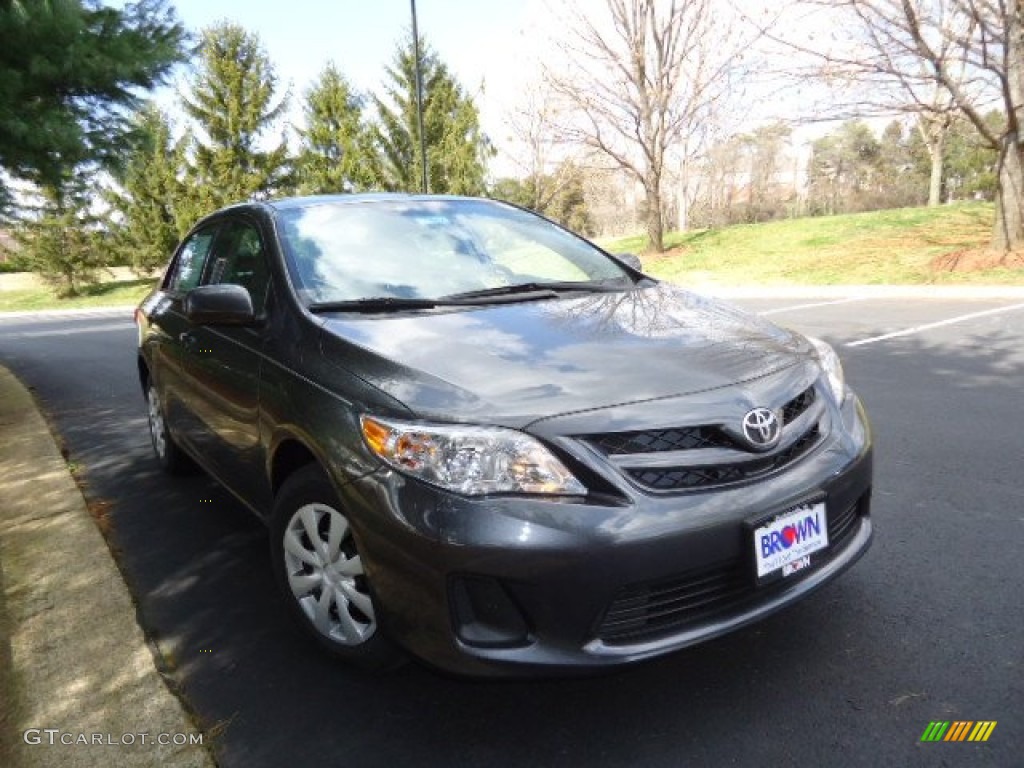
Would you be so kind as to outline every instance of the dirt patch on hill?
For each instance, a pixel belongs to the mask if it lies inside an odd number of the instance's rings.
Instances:
[[[1006,252],[983,248],[981,249],[964,249],[940,255],[932,259],[929,266],[933,271],[952,272],[971,272],[997,268],[1024,269],[1024,251],[1014,251]]]
[[[689,245],[679,245],[667,249],[660,253],[649,249],[642,251],[639,255],[644,266],[683,257],[693,251],[693,247]]]
[[[645,250],[641,256],[646,260],[663,260],[672,258],[682,256],[688,253],[692,250],[689,246],[680,245],[669,248],[666,248],[663,252],[659,253],[650,249]]]

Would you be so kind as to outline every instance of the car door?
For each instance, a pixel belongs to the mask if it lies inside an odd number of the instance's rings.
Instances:
[[[208,469],[245,501],[261,508],[270,490],[264,474],[259,418],[259,386],[270,289],[270,271],[264,240],[256,221],[237,216],[225,220],[202,280],[201,285],[232,284],[241,285],[249,291],[258,320],[253,326],[192,325],[186,334],[188,347],[183,374],[187,382],[194,419],[190,423],[189,441],[201,453]]]
[[[183,378],[190,326],[183,313],[182,304],[185,294],[199,284],[218,232],[218,225],[212,224],[190,234],[178,249],[163,285],[161,297],[150,312],[150,338],[147,342],[151,350],[151,375],[162,400],[166,423],[175,437],[187,445],[188,426],[191,420],[191,408],[189,402],[189,389]]]

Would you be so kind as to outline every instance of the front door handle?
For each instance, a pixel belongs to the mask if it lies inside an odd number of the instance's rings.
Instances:
[[[183,348],[187,351],[191,352],[194,346],[196,340],[194,336],[191,332],[186,331],[179,334],[178,338]]]

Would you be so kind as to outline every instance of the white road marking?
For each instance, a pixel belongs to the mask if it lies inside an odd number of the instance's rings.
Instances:
[[[847,347],[856,347],[894,338],[911,335],[935,328],[951,325],[973,319],[1024,309],[1024,303],[1021,303],[972,313],[955,317],[940,321],[917,326],[898,331],[860,340],[846,344]]]
[[[785,312],[835,305],[867,300],[868,297],[862,296],[857,296],[834,300],[801,304],[772,309],[757,313],[762,316],[767,316]]]

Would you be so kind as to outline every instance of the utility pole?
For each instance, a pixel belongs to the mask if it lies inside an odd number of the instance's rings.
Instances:
[[[422,85],[422,71],[417,20],[416,5],[415,0],[411,0],[412,30],[414,41],[416,101],[420,150],[421,172],[422,191],[425,195],[429,192],[426,146],[424,131]]]

